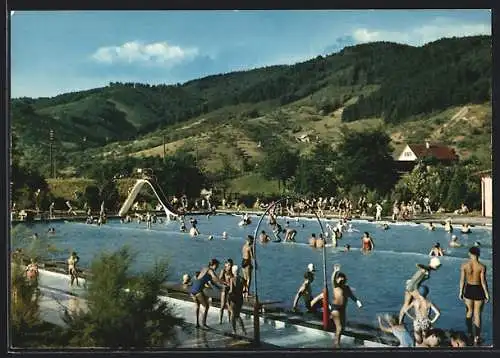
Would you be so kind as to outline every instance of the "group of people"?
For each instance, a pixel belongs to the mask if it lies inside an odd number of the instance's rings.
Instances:
[[[220,289],[220,304],[219,323],[222,324],[224,311],[227,310],[229,321],[231,322],[233,333],[237,333],[236,326],[238,321],[244,335],[246,332],[242,319],[240,315],[244,300],[250,296],[250,291],[253,266],[253,236],[248,235],[245,243],[242,248],[242,259],[241,268],[234,264],[232,259],[227,260],[218,275],[216,272],[220,264],[217,259],[211,259],[207,266],[196,272],[192,281],[188,275],[184,275],[183,279],[183,283],[190,286],[190,293],[195,304],[196,328],[200,327],[200,306],[204,307],[201,323],[202,327],[208,327],[207,320],[210,302],[204,290],[211,286]],[[239,275],[241,271],[244,275]]]

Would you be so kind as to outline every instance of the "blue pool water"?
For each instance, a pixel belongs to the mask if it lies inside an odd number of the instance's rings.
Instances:
[[[349,280],[351,286],[364,305],[360,310],[351,302],[348,309],[348,322],[360,322],[377,325],[376,314],[391,312],[398,312],[403,301],[405,281],[413,275],[416,263],[429,263],[428,253],[435,242],[440,242],[447,255],[441,258],[442,266],[426,283],[430,290],[429,298],[441,311],[441,316],[435,325],[439,328],[465,330],[465,306],[458,298],[460,265],[467,260],[467,250],[476,240],[481,243],[481,260],[487,267],[487,276],[490,292],[490,299],[493,300],[491,228],[483,227],[472,227],[472,233],[466,235],[455,232],[465,247],[452,249],[448,248],[449,235],[440,224],[433,233],[422,225],[409,223],[393,224],[386,232],[375,224],[364,221],[353,221],[353,227],[361,232],[344,233],[343,239],[339,241],[339,247],[349,243],[353,251],[345,253],[331,247],[327,248],[327,277],[330,290],[330,277],[334,263],[340,263]],[[192,274],[206,264],[213,256],[222,261],[231,257],[238,266],[241,262],[241,248],[247,234],[253,234],[258,220],[254,216],[252,224],[246,227],[238,227],[240,217],[229,215],[219,215],[208,218],[201,216],[197,217],[200,236],[193,239],[186,233],[179,233],[179,222],[156,224],[148,231],[145,224],[132,223],[122,224],[116,219],[101,227],[79,223],[51,223],[58,233],[50,239],[60,249],[77,251],[83,266],[88,266],[91,260],[102,250],[114,250],[126,244],[138,252],[136,270],[149,268],[156,258],[169,257],[170,269],[170,280],[179,280],[185,272]],[[310,248],[307,243],[311,233],[320,233],[320,228],[316,220],[302,218],[299,223],[290,219],[290,226],[297,228],[296,244],[269,243],[265,245],[257,244],[257,250],[259,267],[258,274],[259,299],[281,299],[291,306],[296,291],[301,283],[307,264],[314,263],[318,271],[313,286],[313,294],[320,293],[323,287],[322,250]],[[492,344],[492,303],[487,303],[483,312],[483,336],[486,344]],[[363,256],[359,251],[361,234],[365,231],[370,232],[375,242],[375,252]],[[48,224],[34,224],[31,229],[39,233],[47,232]],[[259,230],[270,232],[266,217]],[[224,231],[228,232],[229,240],[220,240]],[[209,234],[214,235],[214,240],[208,241]],[[330,221],[324,220],[323,225]]]

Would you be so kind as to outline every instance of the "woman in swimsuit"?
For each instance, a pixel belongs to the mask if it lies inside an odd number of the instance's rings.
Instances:
[[[364,252],[368,252],[373,250],[374,248],[374,244],[373,240],[368,232],[365,232],[364,235],[361,240],[362,240],[362,246],[361,251]]]
[[[469,248],[469,254],[470,260],[461,266],[461,272],[459,298],[464,301],[466,308],[466,320],[468,333],[470,338],[474,337],[474,345],[479,344],[481,331],[481,315],[484,304],[489,301],[489,295],[486,277],[486,269],[485,265],[479,262],[480,250],[477,246]]]
[[[190,292],[196,306],[196,327],[199,328],[199,319],[200,305],[204,305],[205,309],[202,320],[203,327],[208,327],[206,323],[209,307],[209,303],[208,299],[203,291],[205,287],[209,282],[213,284],[217,283],[222,285],[224,284],[220,281],[215,273],[215,271],[219,265],[219,261],[217,259],[213,259],[209,262],[208,267],[203,268],[195,278],[191,287],[191,291]]]
[[[219,280],[226,285],[221,291],[220,302],[219,324],[222,324],[223,315],[224,311],[228,304],[229,285],[232,277],[232,271],[233,261],[232,259],[228,259],[225,264],[219,275]],[[229,315],[230,320],[230,311],[228,311]]]
[[[427,332],[431,329],[433,324],[436,322],[440,315],[439,309],[430,301],[426,297],[429,291],[428,286],[420,286],[418,290],[413,290],[412,295],[414,300],[405,311],[404,314],[408,315],[413,321],[415,341],[418,344],[422,344],[423,340],[427,336]],[[414,308],[415,316],[411,316],[407,311],[413,307]],[[434,313],[434,316],[432,320],[430,319],[431,309]]]

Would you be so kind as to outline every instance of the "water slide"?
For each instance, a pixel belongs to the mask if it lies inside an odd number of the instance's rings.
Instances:
[[[169,203],[168,199],[161,189],[158,184],[147,179],[138,179],[118,213],[119,216],[124,216],[128,212],[134,201],[136,197],[142,188],[144,184],[148,184],[151,188],[158,199],[163,208],[165,212],[167,217],[173,216],[177,217],[178,215],[176,211]]]

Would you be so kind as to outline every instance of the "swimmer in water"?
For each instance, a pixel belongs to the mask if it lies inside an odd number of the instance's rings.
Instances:
[[[228,239],[228,235],[227,232],[223,232],[222,237],[223,240],[227,240]]]
[[[193,225],[191,229],[190,230],[190,235],[193,237],[198,236],[200,233],[196,226],[197,225]]]
[[[309,246],[313,247],[314,249],[316,246],[316,242],[317,240],[315,232],[314,234],[313,232],[309,240]]]
[[[450,233],[453,232],[453,227],[451,223],[451,218],[448,218],[445,223],[444,227],[445,231]]]
[[[386,223],[385,222],[382,226],[383,231],[384,230],[388,230],[390,228],[388,224]]]
[[[463,224],[462,225],[461,231],[463,234],[467,234],[471,233],[471,230],[469,224],[465,223]]]
[[[430,222],[427,227],[429,229],[427,230],[434,231],[435,229],[435,227],[432,222]]]
[[[270,237],[268,236],[264,230],[262,230],[260,236],[259,234],[259,239],[262,244],[266,243],[270,241],[271,241]]]
[[[374,250],[374,244],[373,240],[368,232],[365,232],[363,237],[361,238],[362,244],[361,252],[369,252],[373,250]]]
[[[450,240],[449,246],[453,248],[461,247],[462,245],[459,243],[458,238],[456,235],[452,235],[451,242]]]
[[[349,246],[351,245],[347,244],[344,246],[344,252],[349,252],[351,247]]]
[[[183,221],[181,221],[180,230],[182,232],[186,232],[187,229],[186,228],[185,222]]]
[[[322,233],[320,233],[318,239],[316,241],[316,248],[323,248],[325,244],[325,240]]]
[[[441,247],[439,242],[437,242],[433,247],[429,253],[429,256],[444,256],[444,253]]]
[[[209,242],[210,241],[214,239],[213,235],[209,235],[208,238]]]

